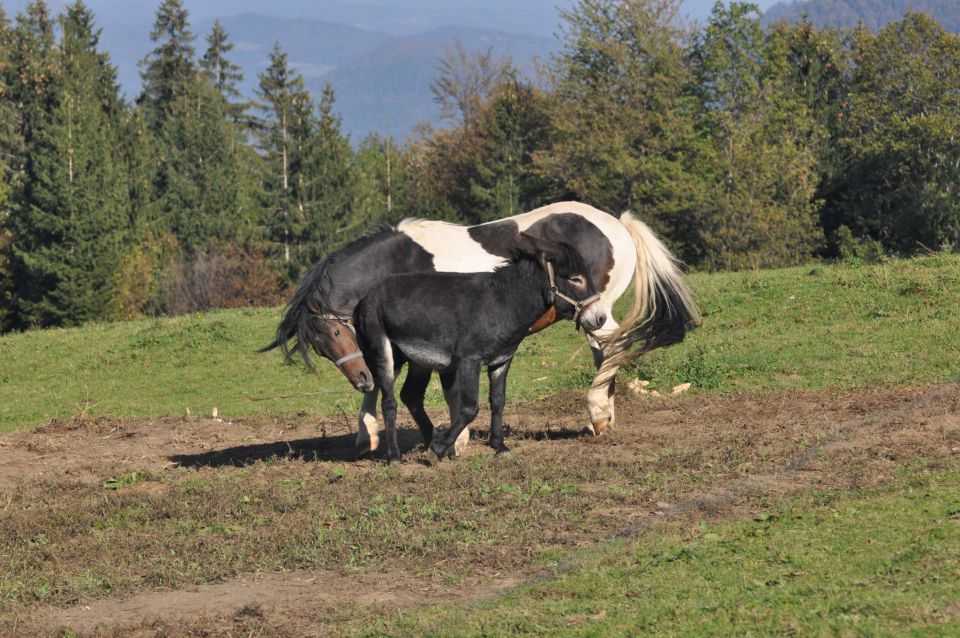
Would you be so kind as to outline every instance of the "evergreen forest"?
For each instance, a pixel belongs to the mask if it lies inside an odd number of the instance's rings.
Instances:
[[[278,41],[252,95],[241,94],[242,70],[231,61],[232,41],[218,22],[208,34],[194,34],[182,0],[160,0],[150,37],[154,48],[140,63],[143,88],[131,103],[121,98],[115,68],[101,44],[95,15],[79,0],[57,15],[37,0],[19,15],[7,16],[0,5],[0,331],[228,307],[280,304],[308,266],[350,240],[411,215],[474,225],[566,199],[580,200],[611,212],[632,210],[659,232],[691,270],[728,270],[784,266],[821,258],[879,259],[886,255],[958,249],[960,233],[960,39],[930,15],[908,11],[878,30],[821,28],[809,19],[768,23],[752,3],[717,3],[706,25],[684,25],[677,0],[579,0],[561,14],[560,49],[529,78],[508,59],[454,45],[438,62],[432,90],[443,117],[402,140],[374,135],[353,141],[343,132],[333,86],[312,96]]]

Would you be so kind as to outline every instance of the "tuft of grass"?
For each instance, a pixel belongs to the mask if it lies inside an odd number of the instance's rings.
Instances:
[[[852,263],[762,271],[692,275],[690,281],[704,313],[703,325],[678,346],[653,352],[626,371],[627,377],[639,376],[661,389],[691,381],[694,391],[735,393],[743,391],[833,387],[848,389],[878,384],[920,384],[960,378],[960,255],[934,255],[867,265]],[[360,397],[329,362],[321,362],[314,375],[284,364],[276,351],[258,355],[255,351],[271,340],[280,317],[279,309],[243,309],[160,319],[146,319],[0,336],[0,432],[32,427],[85,410],[91,416],[150,417],[207,414],[216,405],[222,418],[313,413],[325,416],[353,414]],[[521,346],[510,374],[509,400],[544,400],[570,388],[586,389],[594,374],[590,349],[568,322],[529,337]],[[443,405],[439,383],[433,382],[428,393],[428,406]]]
[[[145,471],[135,471],[116,477],[108,477],[103,482],[103,487],[107,489],[116,490],[134,485],[144,480],[150,480],[151,474]]]

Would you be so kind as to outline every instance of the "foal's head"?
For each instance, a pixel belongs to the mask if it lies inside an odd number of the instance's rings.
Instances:
[[[524,245],[523,252],[532,253],[550,279],[552,276],[550,296],[557,319],[571,319],[589,331],[597,330],[606,322],[607,316],[594,283],[584,262],[574,247],[564,242],[555,242],[522,234]]]

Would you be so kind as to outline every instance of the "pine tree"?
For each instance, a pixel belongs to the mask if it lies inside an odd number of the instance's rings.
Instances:
[[[234,44],[228,41],[228,34],[218,19],[207,38],[207,48],[200,62],[202,73],[209,84],[216,89],[227,103],[227,113],[234,124],[247,124],[245,115],[249,104],[242,100],[242,94],[237,86],[244,80],[240,67],[230,62],[225,56],[234,48]]]
[[[517,71],[511,67],[506,73],[506,77],[494,91],[491,103],[485,107],[479,126],[482,152],[475,157],[470,171],[471,221],[477,223],[514,215],[544,204],[551,189],[551,184],[539,176],[534,169],[533,155],[544,150],[549,146],[550,130],[545,101],[534,86],[519,79]]]
[[[19,325],[73,325],[106,316],[110,312],[114,283],[124,238],[129,207],[124,186],[123,167],[117,164],[113,155],[118,144],[122,107],[117,91],[116,74],[106,55],[98,51],[99,31],[94,28],[92,15],[80,0],[69,6],[61,22],[62,37],[56,58],[56,82],[50,94],[50,113],[32,130],[33,138],[23,193],[12,216],[18,320]]]
[[[195,52],[192,43],[195,38],[189,29],[188,13],[180,0],[164,0],[157,11],[155,23],[150,36],[156,47],[141,61],[143,89],[136,102],[144,108],[149,127],[155,132],[159,132],[167,116],[176,103],[186,98],[196,80],[197,68],[194,60]]]
[[[270,55],[270,64],[266,71],[260,74],[258,94],[266,120],[261,124],[259,146],[266,160],[264,187],[265,206],[267,210],[265,224],[269,239],[281,248],[281,258],[290,279],[294,280],[300,275],[292,261],[293,246],[306,224],[306,205],[303,185],[307,179],[303,174],[306,151],[317,128],[313,102],[303,85],[303,80],[290,69],[287,56],[277,43]]]
[[[343,233],[351,229],[355,187],[350,144],[341,131],[341,118],[334,112],[335,96],[332,85],[326,84],[318,106],[319,116],[315,135],[311,136],[306,149],[303,169],[298,176],[301,181],[306,211],[304,231],[298,239],[299,249],[297,259],[302,267],[319,260],[327,253],[346,241],[347,237]]]
[[[386,138],[371,132],[360,144],[354,156],[355,189],[353,225],[368,229],[381,222],[395,223],[412,214],[403,204],[408,196],[409,178],[407,171],[406,150],[398,145],[392,138]],[[363,231],[347,233],[351,236]]]
[[[253,209],[248,186],[239,157],[240,136],[230,119],[229,106],[222,94],[202,77],[195,62],[188,16],[180,0],[164,0],[159,9],[151,38],[158,46],[142,61],[144,88],[139,101],[149,128],[156,137],[159,157],[154,186],[157,212],[167,230],[175,236],[181,247],[189,256],[210,241],[243,242],[253,231]],[[221,65],[221,81],[224,87],[230,87],[230,71]],[[221,52],[227,50],[221,40]]]
[[[13,166],[15,155],[22,146],[19,142],[16,115],[10,92],[10,50],[12,42],[9,22],[1,5],[0,8],[0,334],[11,327],[14,314],[14,299],[12,283],[11,246],[12,239],[8,227],[8,204],[15,177]]]

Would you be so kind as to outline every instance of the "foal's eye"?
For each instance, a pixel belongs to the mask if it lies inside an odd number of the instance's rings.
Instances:
[[[339,337],[340,335],[340,331],[338,328],[335,332],[335,337]]]
[[[585,283],[584,278],[578,275],[568,278],[568,279],[571,283],[577,286],[583,286]]]

